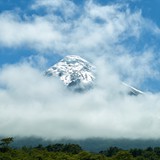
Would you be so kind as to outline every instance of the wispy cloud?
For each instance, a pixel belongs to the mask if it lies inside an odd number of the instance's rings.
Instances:
[[[26,46],[37,51],[40,62],[36,64],[45,64],[47,60],[44,58],[42,53],[49,52],[54,55],[55,53],[63,55],[70,54],[77,54],[89,60],[97,66],[97,72],[96,87],[92,90],[84,94],[74,94],[66,90],[62,83],[57,79],[44,77],[43,72],[39,69],[40,67],[35,65],[35,58],[31,56],[28,61],[19,62],[14,65],[3,66],[0,71],[0,113],[4,113],[0,117],[1,124],[0,125],[1,134],[6,135],[31,136],[31,135],[40,136],[46,138],[60,138],[67,137],[74,138],[103,137],[116,138],[120,137],[133,138],[160,138],[159,129],[159,111],[160,97],[159,93],[155,94],[149,93],[145,95],[136,97],[129,96],[125,94],[125,89],[121,86],[122,79],[135,85],[140,85],[145,80],[150,77],[159,78],[159,69],[154,67],[160,62],[155,61],[156,57],[155,53],[154,46],[146,47],[138,51],[134,43],[131,48],[127,43],[130,40],[138,43],[143,37],[144,33],[148,32],[155,35],[159,34],[159,28],[149,20],[143,18],[140,11],[131,11],[128,5],[120,4],[101,5],[92,1],[86,1],[83,6],[79,6],[68,0],[56,0],[52,1],[48,0],[37,0],[29,9],[38,11],[41,7],[47,12],[42,16],[35,13],[31,16],[22,15],[22,19],[18,14],[11,12],[5,12],[0,14],[0,46],[11,47],[9,48]]]
[[[47,21],[45,19],[36,17],[34,20],[29,20],[23,21],[16,15],[9,13],[2,13],[0,16],[1,25],[0,30],[0,34],[1,38],[0,39],[1,46],[14,47],[25,45],[30,46],[33,48],[40,48],[40,46],[44,46],[42,47],[45,48],[52,46],[54,43],[56,41],[60,39],[61,39],[61,34],[60,34],[56,31],[54,31],[54,26],[50,23]]]
[[[67,18],[66,19],[71,17],[75,15],[75,14],[79,8],[72,2],[74,1],[68,0],[44,0],[46,1],[40,0],[36,0],[34,4],[30,7],[33,9],[37,9],[35,10],[42,8],[46,10],[49,14],[55,14],[53,13],[58,12],[62,14],[63,18]]]
[[[34,15],[32,17],[28,17],[24,16],[22,20],[17,14],[13,14],[13,12],[2,13],[0,16],[1,23],[0,28],[1,37],[0,39],[1,45],[13,46],[25,44],[37,49],[49,49],[53,51],[57,50],[62,53],[66,52],[69,53],[73,52],[79,53],[83,52],[85,54],[92,51],[95,55],[98,51],[103,53],[109,50],[114,44],[115,48],[117,44],[122,42],[130,37],[138,38],[140,35],[142,30],[148,23],[144,25],[143,21],[145,21],[141,15],[140,11],[135,12],[131,12],[127,6],[117,4],[113,5],[101,6],[90,1],[86,1],[85,5],[78,8],[73,2],[69,1],[54,1],[46,0],[44,1],[36,1],[34,5],[30,8],[38,10],[40,6],[47,10],[51,8],[54,11],[50,12],[47,12],[44,16]],[[66,10],[72,10],[68,11],[70,16],[64,17],[68,15]],[[57,9],[61,11],[61,13],[57,13]]]

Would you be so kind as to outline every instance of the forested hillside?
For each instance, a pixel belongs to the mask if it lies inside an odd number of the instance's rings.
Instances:
[[[33,137],[22,137],[24,138],[15,137],[13,143],[11,143],[11,146],[15,148],[15,147],[18,148],[25,146],[30,146],[34,147],[40,144],[41,144],[44,146],[46,146],[50,144],[58,144],[56,143],[65,144],[77,144],[81,146],[82,148],[83,149],[91,152],[95,152],[97,153],[100,151],[110,147],[111,146],[116,146],[125,150],[128,150],[132,148],[137,148],[144,149],[148,147],[149,146],[153,148],[155,147],[159,147],[160,145],[160,139],[147,139],[149,140],[143,139],[111,139],[95,138],[81,139],[77,140],[69,139],[51,140],[46,140],[41,138]]]
[[[149,147],[145,149],[140,149],[136,148],[128,150],[121,149],[117,147],[110,147],[105,150],[101,151],[98,153],[89,152],[84,150],[77,144],[51,144],[46,146],[40,145],[39,145],[35,147],[28,147],[24,146],[20,148],[16,148],[10,147],[11,143],[15,140],[11,137],[7,138],[5,138],[1,139],[0,148],[0,160],[160,160],[160,147],[154,147],[156,148]]]

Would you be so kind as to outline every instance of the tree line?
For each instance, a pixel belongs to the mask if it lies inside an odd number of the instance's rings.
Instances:
[[[46,145],[48,146],[44,146],[40,144],[38,146],[34,147],[30,147],[24,146],[20,148],[15,148],[10,146],[10,144],[14,141],[14,137],[8,137],[0,140],[0,160],[160,160],[160,147],[154,147],[156,148],[149,147],[145,149],[139,149],[137,148],[126,150],[116,147],[110,147],[105,150],[99,151],[99,153],[95,153],[86,151],[81,148],[82,147],[77,144],[59,144],[61,143]]]

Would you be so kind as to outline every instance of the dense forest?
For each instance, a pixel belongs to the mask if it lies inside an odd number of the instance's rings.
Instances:
[[[0,140],[0,160],[160,160],[160,147],[153,147],[155,148],[150,147],[143,149],[139,149],[137,148],[125,150],[117,147],[112,147],[106,148],[106,150],[99,151],[99,153],[96,153],[83,150],[78,144],[51,144],[46,146],[39,144],[38,146],[32,147],[24,146],[19,148],[11,147],[11,143],[15,140],[11,137],[7,137]]]
[[[160,139],[126,139],[122,138],[116,139],[98,138],[77,139],[69,139],[67,138],[54,140],[41,138],[39,137],[14,137],[14,141],[10,145],[14,148],[19,148],[25,146],[30,146],[35,147],[40,144],[41,144],[44,146],[46,146],[50,144],[58,144],[56,143],[65,144],[76,144],[80,145],[83,149],[87,151],[94,152],[98,153],[100,151],[110,147],[111,146],[115,146],[119,148],[121,148],[125,150],[128,150],[132,148],[137,148],[144,149],[148,147],[149,146],[153,148],[155,147],[159,147],[160,145]],[[0,137],[1,140],[4,137]]]

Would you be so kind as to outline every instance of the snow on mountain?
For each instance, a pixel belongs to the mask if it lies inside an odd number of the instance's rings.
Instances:
[[[133,95],[136,96],[140,94],[144,94],[145,93],[141,91],[123,82],[122,85],[123,83],[123,87],[124,85],[127,89],[129,95]]]
[[[92,88],[95,79],[95,75],[94,74],[95,68],[92,64],[80,57],[75,55],[70,55],[68,56],[67,56],[59,62],[54,65],[47,70],[46,73],[47,76],[55,76],[60,78],[67,87],[76,91],[84,91],[84,90]]]
[[[84,59],[79,56],[74,55],[70,55],[63,58],[63,59],[48,69],[45,74],[48,76],[50,76],[59,77],[62,82],[69,88],[75,91],[85,91],[89,89],[94,87],[95,73],[95,67],[90,63]],[[132,95],[136,96],[140,94],[143,94],[143,92],[123,82],[122,84],[126,89],[128,95]]]

